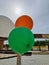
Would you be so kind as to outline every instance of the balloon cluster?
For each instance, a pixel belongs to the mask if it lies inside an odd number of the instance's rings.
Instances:
[[[15,27],[10,33],[8,39],[9,44],[12,50],[17,53],[23,54],[30,50],[31,50],[32,46],[33,48],[34,42],[34,36],[32,32],[30,30],[32,29],[33,25],[33,20],[31,19],[32,18],[26,15],[23,15],[21,16],[17,19],[15,23]]]

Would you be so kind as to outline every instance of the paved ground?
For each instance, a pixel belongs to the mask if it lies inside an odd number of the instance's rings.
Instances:
[[[31,56],[22,56],[22,65],[49,65],[49,55],[33,55]],[[0,65],[16,65],[17,60],[16,62],[17,59],[16,56],[15,58],[4,59],[0,60]]]
[[[49,55],[49,51],[32,51],[32,54],[36,55],[40,54],[38,55]]]

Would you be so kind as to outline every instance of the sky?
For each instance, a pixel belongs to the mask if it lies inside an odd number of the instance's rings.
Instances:
[[[28,15],[33,19],[34,25],[31,31],[35,34],[49,34],[49,0],[0,0],[0,15],[3,15],[9,17],[13,22],[14,24],[18,17],[19,17],[23,15]]]

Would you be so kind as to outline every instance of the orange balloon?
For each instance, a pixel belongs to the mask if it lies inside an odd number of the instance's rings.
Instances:
[[[15,23],[15,27],[23,27],[27,28],[31,30],[33,26],[33,21],[31,17],[26,15],[22,15],[24,16],[21,16],[17,19]]]

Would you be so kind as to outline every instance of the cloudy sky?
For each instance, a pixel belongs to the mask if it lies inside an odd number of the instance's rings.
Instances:
[[[15,24],[16,19],[20,16],[26,14],[24,15],[28,15],[33,19],[34,23],[34,26],[32,30],[33,34],[34,33],[40,34],[38,33],[42,34],[40,33],[45,34],[49,34],[49,0],[0,0],[0,15],[3,15],[9,17]]]

